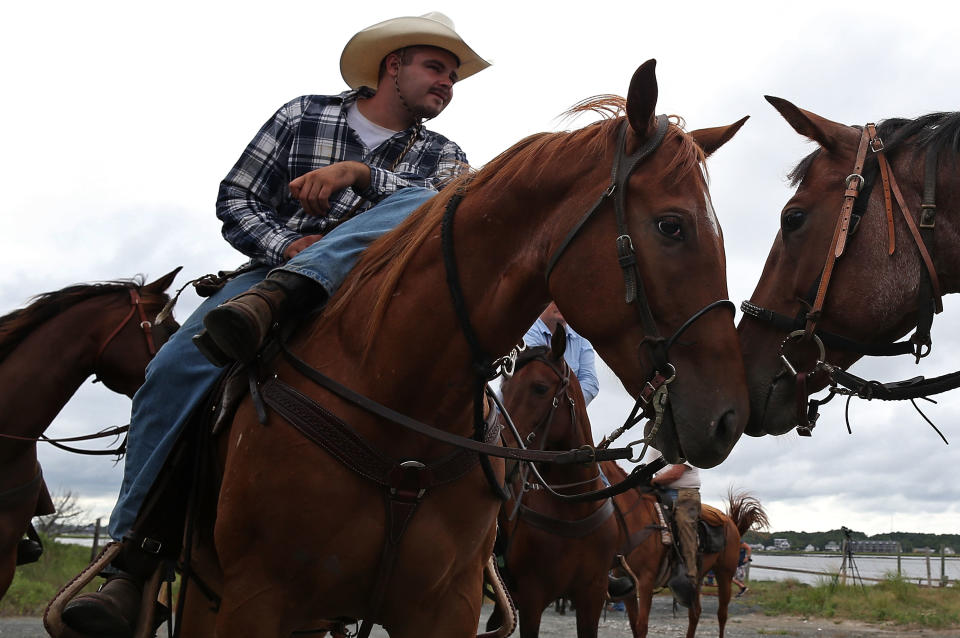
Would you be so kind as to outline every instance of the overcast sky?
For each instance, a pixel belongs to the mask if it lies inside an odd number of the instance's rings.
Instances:
[[[447,13],[470,45],[495,65],[458,86],[451,107],[428,126],[459,142],[477,167],[529,133],[587,124],[558,122],[557,116],[580,99],[600,93],[625,94],[633,70],[649,57],[658,59],[659,111],[684,116],[690,129],[727,124],[751,114],[746,127],[709,162],[713,200],[725,233],[731,298],[738,302],[751,294],[778,226],[779,211],[791,193],[783,176],[810,148],[761,97],[770,93],[848,125],[959,108],[957,8],[945,2],[852,3],[846,10],[834,2],[669,3],[413,2],[173,2],[158,3],[108,2],[8,3],[0,12],[3,153],[0,157],[3,227],[0,237],[0,315],[23,305],[30,296],[78,282],[129,277],[141,272],[153,279],[182,264],[179,281],[240,264],[244,259],[222,240],[213,207],[219,182],[262,123],[283,103],[303,93],[338,93],[346,88],[338,72],[339,51],[354,32],[382,19],[437,10]],[[847,526],[873,534],[894,530],[956,533],[960,527],[959,487],[954,479],[960,441],[960,398],[949,397],[926,410],[953,443],[946,447],[909,405],[853,403],[853,436],[846,434],[839,400],[826,407],[814,437],[743,438],[724,465],[702,473],[704,501],[719,506],[729,486],[750,490],[766,504],[774,530],[817,530]],[[108,514],[122,475],[109,459],[80,457],[43,447],[40,455],[51,490],[73,489],[95,516]],[[950,298],[934,326],[934,354],[918,369],[909,359],[856,365],[857,374],[885,380],[940,374],[957,367],[959,305]],[[129,421],[129,400],[87,383],[53,424],[50,434],[66,437]],[[600,395],[589,408],[597,437],[621,424],[630,401],[609,370],[603,369]],[[199,302],[187,292],[176,314],[182,319]]]

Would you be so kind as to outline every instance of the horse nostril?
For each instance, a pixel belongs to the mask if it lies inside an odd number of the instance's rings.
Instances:
[[[717,422],[713,432],[714,439],[720,442],[726,446],[730,445],[735,441],[739,434],[738,429],[738,420],[735,410],[727,410]]]

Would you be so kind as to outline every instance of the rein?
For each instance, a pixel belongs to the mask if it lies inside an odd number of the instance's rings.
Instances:
[[[819,416],[818,408],[836,395],[856,396],[868,400],[913,400],[960,387],[960,371],[929,379],[922,376],[900,382],[882,383],[862,379],[826,362],[824,345],[866,356],[893,356],[911,353],[917,363],[931,352],[930,330],[934,314],[942,312],[942,292],[933,261],[933,231],[935,226],[937,153],[934,146],[928,147],[925,156],[923,193],[918,225],[914,220],[886,156],[884,144],[873,123],[868,123],[862,129],[853,171],[847,178],[843,201],[831,243],[808,310],[792,318],[745,301],[740,305],[745,317],[769,323],[779,329],[788,331],[788,335],[781,344],[779,357],[783,363],[783,370],[773,383],[783,374],[793,375],[797,386],[797,432],[803,436],[810,436]],[[869,181],[864,176],[868,148],[875,155],[883,188],[888,234],[888,255],[895,254],[895,240],[893,201],[895,200],[924,264],[924,274],[918,288],[917,329],[908,340],[886,344],[866,344],[818,329],[817,324],[823,319],[823,308],[834,268],[858,228],[860,217],[858,210],[864,211],[872,190],[876,170]],[[793,339],[815,344],[821,354],[810,372],[798,372],[782,350]],[[821,400],[810,399],[806,384],[809,378],[825,373],[830,387],[829,396]],[[940,432],[914,403],[923,418],[943,437]],[[862,191],[866,197],[857,201]]]

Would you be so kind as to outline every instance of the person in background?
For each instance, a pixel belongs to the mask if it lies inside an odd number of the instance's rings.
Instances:
[[[687,463],[666,466],[651,479],[651,485],[664,490],[672,499],[681,552],[690,586],[694,592],[699,578],[697,555],[699,542],[697,528],[701,506],[699,469]],[[683,604],[687,603],[682,595],[677,598]],[[657,452],[651,459],[651,461],[662,455]]]
[[[566,333],[567,343],[564,358],[573,373],[577,378],[581,386],[586,405],[589,405],[599,392],[599,383],[596,372],[595,363],[596,354],[593,347],[589,341],[580,335],[567,324],[555,303],[551,302],[527,332],[523,340],[528,347],[547,346],[551,345],[551,337],[557,327],[562,325]]]
[[[741,540],[739,551],[738,564],[735,575],[731,581],[739,587],[739,591],[735,596],[739,598],[749,590],[744,581],[745,577],[745,565],[752,560],[751,556],[752,550],[750,546],[745,542]]]

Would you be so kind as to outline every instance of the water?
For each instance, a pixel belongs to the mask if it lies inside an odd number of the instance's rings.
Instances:
[[[761,567],[785,568],[834,574],[839,571],[842,561],[842,555],[838,553],[824,554],[818,553],[787,555],[754,552],[749,574],[750,580],[782,580],[793,579],[804,583],[813,584],[831,577],[812,574],[769,570]],[[882,579],[888,575],[897,573],[897,559],[896,555],[886,556],[864,555],[854,554],[853,561],[861,577]],[[927,573],[927,560],[925,555],[910,554],[901,556],[900,574],[914,583],[921,579],[926,583]],[[960,580],[960,557],[948,557],[944,560],[945,577],[952,581]],[[941,575],[941,557],[937,555],[930,555],[930,576],[936,584],[939,580]],[[852,572],[847,572],[849,583]]]

